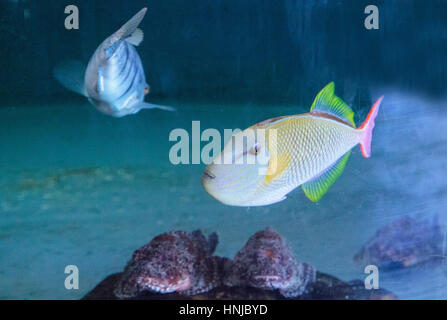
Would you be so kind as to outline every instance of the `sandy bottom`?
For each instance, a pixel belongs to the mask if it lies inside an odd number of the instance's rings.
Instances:
[[[13,106],[0,109],[0,299],[79,299],[109,274],[121,271],[135,249],[151,240],[155,235],[174,229],[191,230],[199,228],[206,233],[216,231],[221,239],[216,254],[232,258],[251,234],[268,226],[281,233],[290,243],[299,261],[309,262],[319,270],[347,281],[366,278],[362,268],[354,264],[352,257],[364,242],[380,227],[404,215],[409,215],[421,219],[430,219],[437,213],[444,224],[447,218],[447,114],[439,112],[439,104],[389,92],[376,122],[371,159],[363,159],[358,148],[354,149],[345,172],[319,204],[311,203],[298,188],[283,202],[265,207],[241,208],[229,207],[215,201],[202,189],[200,180],[204,165],[171,165],[168,156],[170,147],[169,132],[176,127],[191,131],[191,120],[201,120],[201,128],[242,128],[274,116],[307,112],[305,108],[284,107],[270,108],[262,105],[253,117],[253,105],[239,106],[211,105],[207,106],[177,105],[178,112],[145,111],[136,116],[114,119],[99,114],[85,102],[46,106]],[[380,286],[392,291],[401,298],[447,298],[446,267],[442,265],[436,268],[388,273],[381,273]],[[66,290],[64,269],[68,264],[79,267],[80,290]],[[365,107],[357,117],[363,119],[369,107]]]

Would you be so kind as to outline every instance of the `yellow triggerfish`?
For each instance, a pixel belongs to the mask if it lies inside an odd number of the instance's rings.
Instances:
[[[383,96],[376,101],[363,124],[357,129],[354,120],[354,113],[350,107],[334,94],[334,85],[332,81],[317,95],[309,113],[275,118],[264,121],[234,135],[221,152],[205,170],[202,179],[202,184],[207,192],[222,203],[235,206],[259,206],[272,204],[284,200],[287,194],[301,185],[304,192],[311,201],[318,202],[341,174],[345,167],[352,148],[359,143],[363,157],[370,158],[372,133],[374,124]],[[242,138],[246,140],[239,146],[233,142]]]

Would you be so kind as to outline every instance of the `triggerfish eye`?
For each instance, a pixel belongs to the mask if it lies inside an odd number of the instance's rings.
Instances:
[[[253,148],[253,153],[254,155],[258,155],[259,153],[261,148],[259,144],[255,144]]]

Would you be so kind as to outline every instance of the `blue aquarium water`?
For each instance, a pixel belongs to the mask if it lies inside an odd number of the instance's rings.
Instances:
[[[380,30],[366,30],[363,24],[366,1],[284,1],[259,1],[256,5],[237,1],[172,1],[169,5],[161,1],[131,1],[72,1],[80,10],[80,30],[65,30],[64,4],[47,1],[4,1],[0,4],[0,42],[9,44],[0,54],[1,73],[0,144],[0,299],[80,299],[108,275],[122,270],[134,251],[157,235],[172,230],[215,232],[220,236],[216,255],[232,258],[252,234],[269,226],[286,238],[298,260],[310,263],[318,270],[346,281],[366,278],[363,267],[354,263],[353,256],[378,229],[404,216],[431,221],[437,215],[444,238],[447,219],[447,98],[444,91],[447,78],[445,18],[436,8],[439,0],[423,7],[416,1],[379,1]],[[182,128],[192,134],[192,121],[200,121],[200,129],[243,129],[269,118],[308,112],[316,94],[331,80],[336,84],[336,94],[353,107],[356,124],[362,123],[374,101],[381,95],[385,95],[374,129],[371,158],[364,160],[358,147],[354,148],[345,171],[319,203],[312,203],[298,187],[282,202],[262,207],[233,207],[222,204],[206,193],[200,182],[205,164],[173,165],[168,155],[175,142],[168,140],[172,130]],[[152,90],[146,101],[175,107],[178,111],[144,110],[135,115],[115,118],[99,113],[87,100],[64,89],[52,76],[53,67],[66,58],[87,60],[98,44],[144,6],[150,7],[142,26],[146,39],[138,49]],[[381,272],[380,285],[402,299],[447,299],[447,267],[442,250],[439,263]],[[79,290],[67,290],[64,285],[66,265],[76,265],[79,270]]]

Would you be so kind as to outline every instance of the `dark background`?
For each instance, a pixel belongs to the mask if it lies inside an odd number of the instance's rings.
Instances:
[[[196,102],[215,100],[230,102],[279,103],[300,102],[303,91],[316,91],[332,80],[336,81],[339,95],[350,88],[357,90],[371,86],[389,86],[437,97],[443,94],[447,78],[447,1],[443,0],[354,0],[350,1],[258,0],[135,0],[131,1],[117,0],[78,1],[72,0],[0,0],[0,104],[10,104],[19,101],[46,102],[56,97],[66,97],[70,94],[52,78],[52,68],[65,59],[79,59],[86,63],[99,43],[115,31],[145,5],[149,10],[141,26],[145,33],[145,40],[139,48],[153,96],[177,98]],[[77,5],[80,11],[80,30],[66,30],[64,26],[64,7],[70,4]],[[364,25],[364,9],[369,4],[378,5],[380,12],[380,30],[365,30]]]

